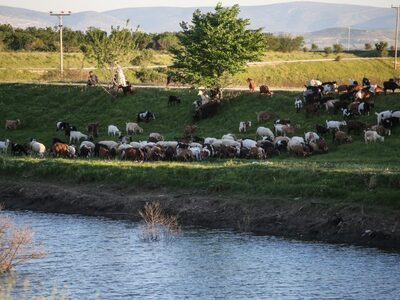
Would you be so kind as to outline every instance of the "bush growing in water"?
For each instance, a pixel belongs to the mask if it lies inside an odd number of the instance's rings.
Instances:
[[[163,238],[168,239],[179,234],[181,229],[178,223],[177,216],[170,216],[164,213],[159,202],[146,202],[143,210],[139,210],[139,213],[142,218],[143,223],[141,233],[141,239],[148,242],[161,240]]]
[[[6,217],[0,210],[0,274],[10,271],[13,267],[22,262],[43,257],[45,255],[44,251],[37,249],[33,243],[33,233],[28,227],[18,227],[12,218]]]

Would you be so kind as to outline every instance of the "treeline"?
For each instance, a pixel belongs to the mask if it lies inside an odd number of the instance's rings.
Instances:
[[[7,51],[58,51],[60,46],[58,29],[50,27],[44,28],[29,27],[25,29],[14,28],[10,25],[0,25],[0,50]],[[146,33],[138,31],[132,31],[132,39],[138,43],[138,50],[149,49],[158,50],[167,50],[178,45],[178,40],[177,35],[180,33],[170,32],[166,32],[158,34]],[[281,35],[277,36],[270,33],[265,34],[266,49],[272,51],[290,52],[294,51],[303,50],[304,38],[301,36]],[[64,27],[63,32],[63,46],[65,52],[79,52],[82,46],[88,38],[88,31],[100,29],[90,28],[85,32]]]
[[[4,25],[0,25],[0,49],[7,51],[19,51],[23,50],[28,51],[58,51],[60,46],[58,29],[50,27],[44,28],[29,27],[25,29],[13,28],[12,26],[3,24]],[[170,50],[170,47],[177,46],[178,42],[177,33],[166,32],[158,34],[154,34],[137,31],[132,31],[131,34],[134,41],[138,43],[138,49]],[[90,28],[85,32],[64,27],[63,30],[63,47],[65,52],[79,52],[82,46],[89,37],[89,31],[100,30],[95,28]]]

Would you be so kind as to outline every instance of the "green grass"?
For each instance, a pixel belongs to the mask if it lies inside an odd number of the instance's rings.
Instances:
[[[346,145],[332,145],[328,139],[330,150],[328,154],[309,157],[305,159],[293,157],[285,154],[267,161],[231,160],[218,160],[190,163],[162,162],[138,164],[131,162],[91,160],[78,160],[22,158],[3,155],[0,159],[0,174],[28,178],[42,178],[52,180],[66,180],[74,182],[94,182],[117,183],[122,186],[137,186],[151,188],[162,186],[173,189],[198,189],[218,193],[233,193],[246,196],[272,196],[335,199],[339,201],[353,201],[400,206],[400,161],[399,157],[400,141],[400,128],[395,128],[392,136],[385,139],[385,143],[365,145],[361,136],[354,136],[355,143]],[[144,134],[135,137],[135,140],[146,140],[150,132],[159,132],[169,139],[182,136],[184,127],[191,123],[191,103],[197,98],[195,90],[159,90],[141,89],[135,94],[112,101],[101,89],[94,88],[85,90],[72,86],[4,85],[0,86],[0,121],[19,118],[22,123],[17,131],[6,131],[2,125],[0,129],[0,140],[6,138],[23,144],[33,137],[49,146],[53,137],[63,138],[63,133],[55,131],[55,122],[62,120],[68,121],[84,132],[87,123],[99,121],[101,125],[99,140],[109,139],[106,135],[106,126],[113,124],[124,130],[125,122],[135,121],[137,111],[150,110],[156,114],[156,120],[144,125]],[[326,119],[341,120],[340,116],[329,115],[324,112],[316,118],[305,118],[304,114],[294,112],[293,99],[296,93],[290,92],[277,92],[273,98],[265,98],[255,94],[227,92],[218,116],[198,122],[198,136],[218,136],[231,132],[242,138],[247,137],[254,138],[256,129],[255,112],[263,110],[273,111],[281,118],[290,118],[293,122],[301,125],[298,135],[314,128],[315,124],[323,124]],[[376,110],[400,109],[399,95],[379,96],[375,101]],[[240,120],[252,120],[255,126],[246,134],[237,133]],[[182,100],[181,106],[167,107],[167,97],[171,94],[179,95]],[[361,117],[362,122],[375,123],[375,115]],[[272,128],[272,121],[264,125]]]
[[[366,75],[372,82],[380,84],[384,81],[395,76],[400,76],[399,72],[394,72],[391,60],[384,60],[374,59],[366,61],[339,61],[280,64],[248,67],[246,71],[233,77],[230,82],[231,86],[246,86],[246,79],[249,77],[254,79],[258,85],[264,84],[277,87],[302,87],[307,79],[318,78],[323,81],[331,81],[334,73],[334,79],[341,83],[347,83],[349,78],[360,79]],[[43,52],[0,52],[0,68],[59,68],[59,54]],[[20,70],[0,69],[0,82],[53,82],[61,80],[58,70]],[[94,65],[82,59],[82,53],[66,53],[64,57],[65,75],[62,81],[71,82],[86,82],[88,71],[81,68]],[[271,61],[336,58],[336,53],[328,56],[321,52],[298,52],[289,53],[275,52],[266,52],[263,61]],[[166,69],[158,70],[145,70],[145,76],[139,79],[136,73],[141,70],[126,70],[125,75],[132,83],[165,84],[166,80]],[[155,52],[154,56],[146,65],[170,65],[172,60],[168,53]],[[340,53],[341,58],[354,58],[359,56],[349,53]],[[98,69],[97,72],[101,80],[106,79]],[[125,61],[120,63],[125,66],[130,66],[129,62]],[[78,68],[73,70],[67,68]]]

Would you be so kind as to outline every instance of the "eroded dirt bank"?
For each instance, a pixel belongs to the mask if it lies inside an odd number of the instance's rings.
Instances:
[[[126,218],[134,220],[139,220],[138,210],[143,208],[144,204],[149,201],[159,201],[168,213],[178,215],[182,225],[193,225],[211,228],[233,228],[263,234],[281,236],[291,238],[323,241],[335,243],[348,243],[396,250],[400,250],[400,211],[389,208],[375,207],[368,207],[358,204],[339,204],[335,205],[328,201],[293,199],[286,200],[270,198],[243,199],[243,197],[229,197],[222,194],[210,194],[205,192],[169,191],[165,189],[147,190],[131,189],[92,184],[88,185],[77,185],[58,183],[51,183],[24,181],[0,181],[0,200],[6,209],[15,210],[28,210],[55,213],[74,213],[88,215],[98,215],[116,218]]]

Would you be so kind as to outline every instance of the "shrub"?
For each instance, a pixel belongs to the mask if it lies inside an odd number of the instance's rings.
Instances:
[[[141,239],[149,242],[154,241],[158,241],[162,238],[168,239],[180,233],[180,227],[178,223],[177,216],[170,216],[164,213],[163,209],[161,207],[160,202],[146,202],[144,209],[139,211],[139,215],[142,217],[143,223],[141,234]]]
[[[386,42],[381,41],[381,42],[375,44],[376,53],[378,57],[384,57],[388,56],[388,43]]]
[[[27,227],[17,227],[13,219],[0,214],[0,274],[10,271],[13,267],[22,262],[43,257],[45,253],[37,249],[33,243],[33,232]]]
[[[327,55],[332,53],[333,52],[332,47],[326,47],[325,46],[324,51],[326,54]]]

